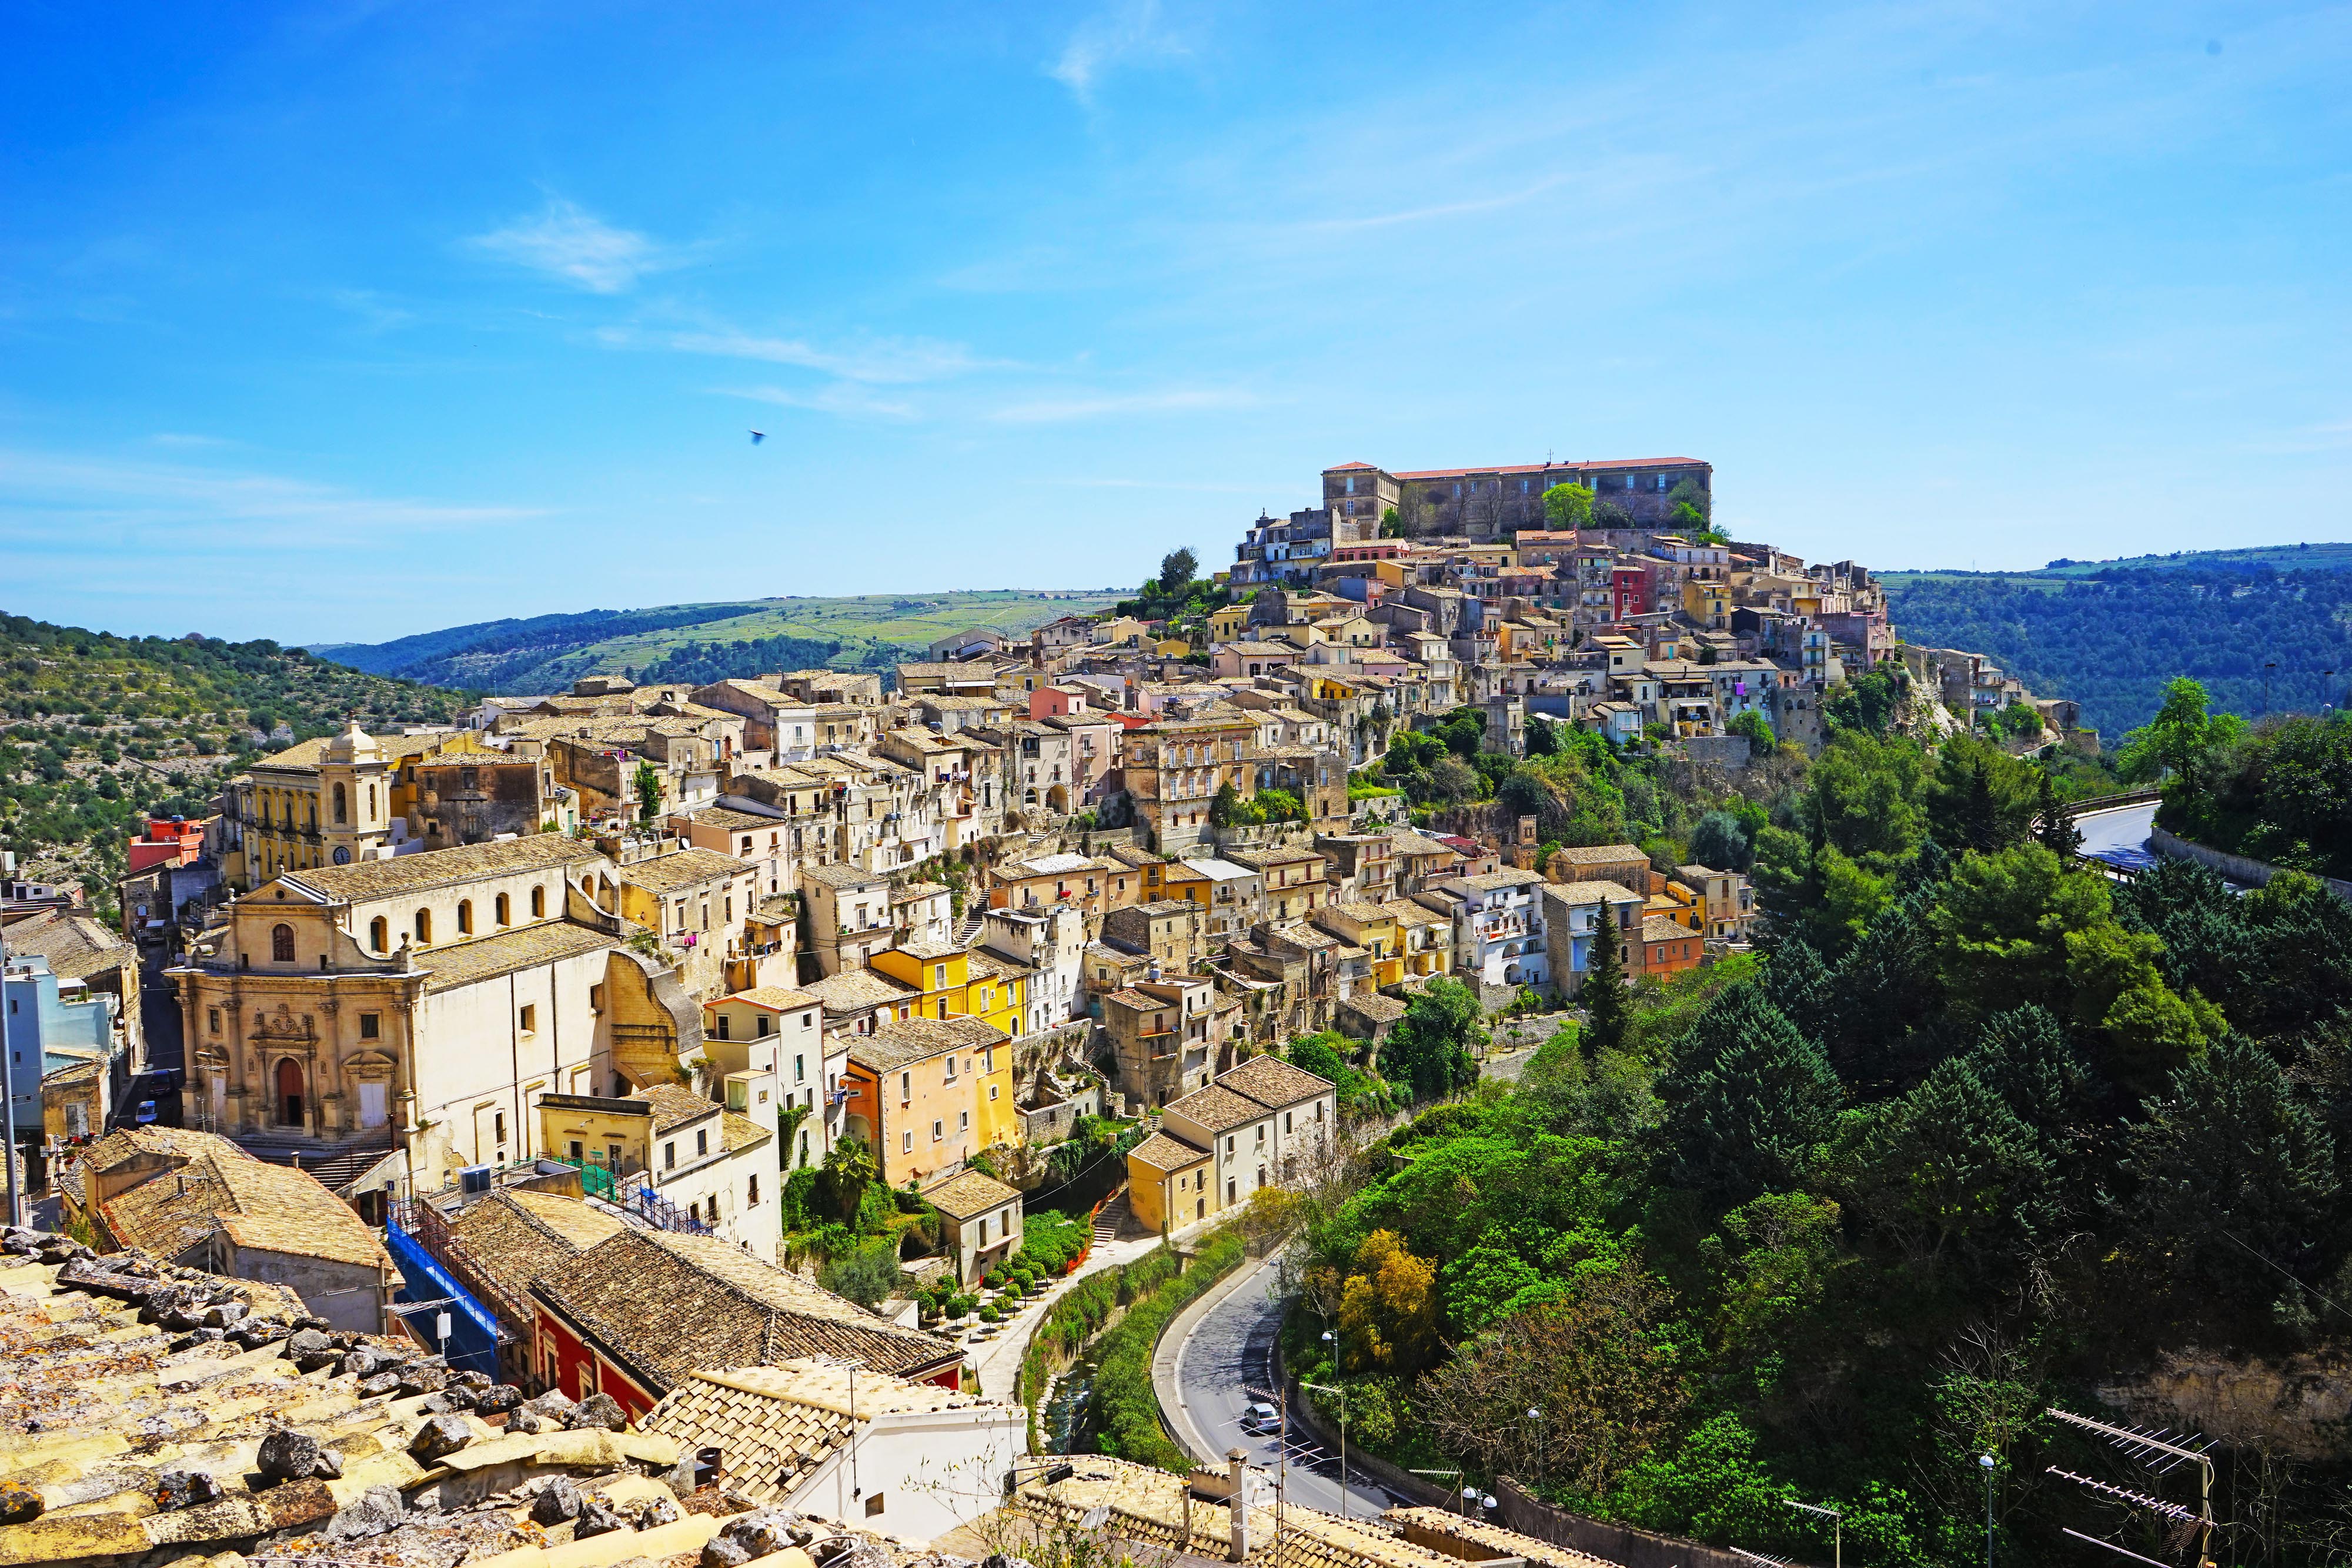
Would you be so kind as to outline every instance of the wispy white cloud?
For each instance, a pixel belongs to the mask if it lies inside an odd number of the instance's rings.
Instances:
[[[621,331],[603,334],[609,342],[649,341],[682,352],[753,360],[812,369],[848,381],[871,383],[905,384],[936,381],[982,369],[1008,369],[1003,362],[977,359],[963,345],[924,339],[876,339],[827,347],[797,338],[763,337],[730,329],[667,333],[646,340]]]
[[[100,555],[124,538],[173,542],[176,548],[235,555],[259,548],[310,549],[349,547],[402,530],[463,528],[513,522],[544,514],[535,509],[497,506],[470,506],[375,496],[267,472],[226,470],[0,448],[0,535],[19,545],[36,538],[69,549],[68,538]]]
[[[541,210],[467,240],[468,247],[541,273],[592,293],[613,294],[626,292],[646,275],[678,265],[678,258],[643,233],[614,227],[565,198],[551,196]]]
[[[1265,400],[1244,389],[1172,389],[1127,393],[1098,393],[1040,399],[1006,405],[993,410],[988,417],[1001,423],[1026,424],[1070,422],[1127,414],[1175,413],[1242,410],[1262,406]]]
[[[770,386],[712,389],[719,394],[773,405],[850,416],[866,416],[909,420],[918,416],[917,407],[903,401],[877,397],[856,384],[837,382],[811,390],[798,390]]]
[[[152,444],[171,448],[193,449],[223,447],[232,444],[223,438],[197,434],[176,432],[157,432],[147,438]]]
[[[1081,24],[1069,37],[1057,57],[1045,68],[1047,75],[1063,83],[1082,104],[1091,106],[1097,86],[1107,72],[1116,68],[1180,57],[1191,52],[1184,41],[1164,23],[1159,0],[1115,0],[1111,5]]]

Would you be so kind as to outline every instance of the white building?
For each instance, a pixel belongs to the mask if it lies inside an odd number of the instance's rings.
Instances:
[[[1454,969],[1457,975],[1489,984],[1544,988],[1550,980],[1541,892],[1545,880],[1538,872],[1508,868],[1478,875],[1446,879],[1433,888],[1454,904]]]

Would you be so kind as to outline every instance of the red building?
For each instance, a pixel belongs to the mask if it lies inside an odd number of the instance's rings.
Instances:
[[[713,1237],[630,1228],[581,1251],[560,1272],[533,1280],[532,1377],[576,1399],[604,1392],[635,1418],[697,1369],[774,1365],[806,1355],[845,1358],[879,1374],[959,1389],[963,1351],[940,1337],[900,1326]]]
[[[1650,572],[1640,564],[1618,563],[1612,568],[1612,599],[1613,618],[1622,621],[1633,616],[1647,613],[1651,610],[1652,584]]]
[[[205,833],[204,824],[175,816],[168,820],[149,818],[142,836],[130,839],[127,849],[127,871],[131,875],[163,867],[175,867],[192,864],[201,857]]]

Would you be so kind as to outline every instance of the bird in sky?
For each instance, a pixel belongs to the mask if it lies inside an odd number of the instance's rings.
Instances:
[[[766,433],[756,430],[750,430],[750,434],[752,444],[757,445],[764,441]]]

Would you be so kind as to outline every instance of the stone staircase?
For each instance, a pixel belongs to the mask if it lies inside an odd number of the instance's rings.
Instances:
[[[968,947],[976,942],[985,925],[985,915],[981,913],[969,913],[955,927],[953,938],[955,945],[961,947]]]
[[[1117,1240],[1123,1228],[1134,1223],[1129,1191],[1123,1188],[1096,1214],[1090,1246],[1100,1247]]]
[[[233,1139],[246,1153],[268,1163],[298,1168],[310,1174],[331,1191],[340,1192],[392,1153],[394,1145],[389,1128],[348,1140],[324,1140],[290,1134],[251,1133],[236,1134]]]

